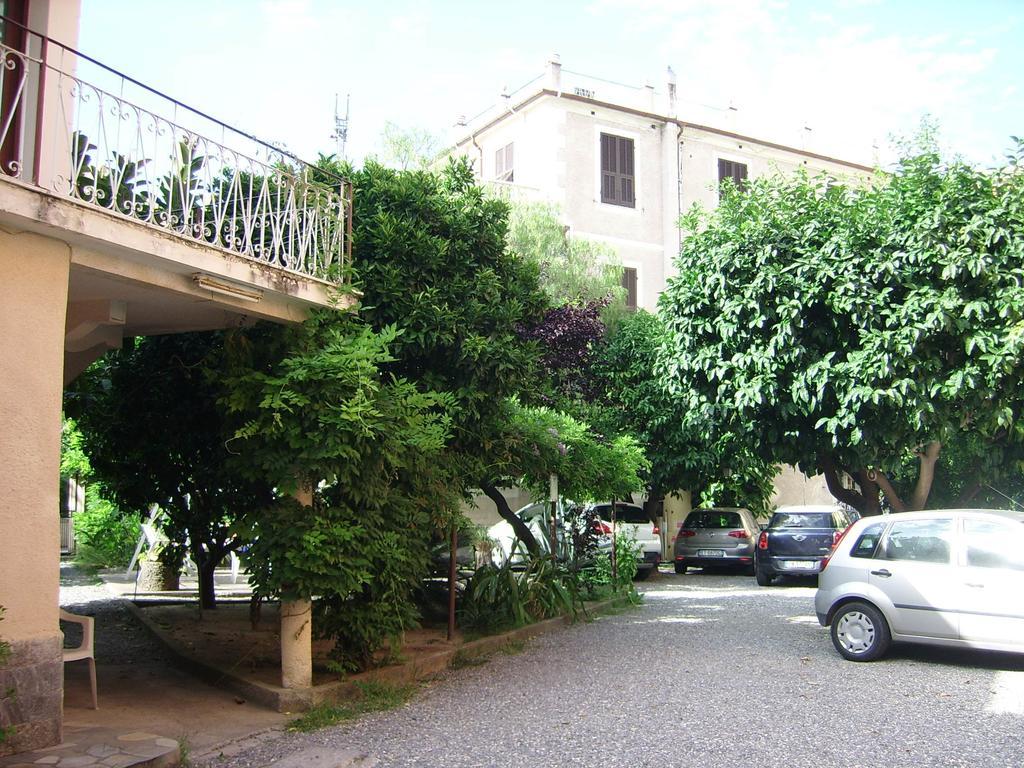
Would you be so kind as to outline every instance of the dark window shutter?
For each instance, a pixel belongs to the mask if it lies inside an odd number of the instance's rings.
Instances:
[[[633,207],[635,203],[634,144],[632,139],[601,133],[600,138],[601,166],[601,202]]]
[[[625,301],[627,309],[635,311],[637,308],[637,271],[635,268],[625,267],[622,273],[622,284],[626,294]]]
[[[748,175],[747,164],[720,159],[718,161],[718,175],[720,188],[725,180],[730,179],[735,184],[738,189],[743,189]]]
[[[747,178],[747,168],[746,164],[735,162],[733,164],[733,173],[732,177],[738,188],[742,189]]]
[[[616,202],[616,161],[615,150],[616,144],[615,137],[605,134],[601,134],[600,139],[601,165],[601,202]]]
[[[499,181],[512,182],[514,173],[513,164],[513,142],[495,151],[495,169],[494,178]]]

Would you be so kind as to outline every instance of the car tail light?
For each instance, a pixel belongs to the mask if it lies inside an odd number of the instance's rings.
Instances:
[[[833,542],[831,550],[821,561],[821,570],[824,571],[830,561],[832,554],[834,554],[839,544],[848,532],[852,526],[852,524],[841,531],[835,531],[833,535]]]
[[[658,526],[656,524],[653,528],[653,533],[654,535],[658,535],[660,534],[660,530]]]
[[[768,546],[768,536],[767,531],[762,531],[758,539],[757,545],[758,549],[763,550],[767,550]]]
[[[596,532],[600,534],[606,535],[610,535],[612,532],[612,527],[608,524],[601,521],[597,521],[594,525]]]
[[[684,530],[680,530],[679,537],[686,538],[694,537],[697,533],[693,530],[682,529]]]
[[[743,530],[734,530],[728,532],[727,536],[738,539],[744,539],[748,538],[747,532]]]

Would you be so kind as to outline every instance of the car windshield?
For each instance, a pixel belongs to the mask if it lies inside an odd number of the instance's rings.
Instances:
[[[832,517],[829,512],[815,512],[811,513],[803,512],[798,513],[788,512],[778,512],[772,517],[771,527],[776,528],[782,527],[805,528],[834,528]]]
[[[714,511],[706,510],[693,513],[686,518],[684,527],[692,529],[704,528],[721,529],[742,527],[742,522],[739,514],[735,512]]]
[[[615,509],[617,522],[642,525],[651,523],[651,520],[641,507],[630,505],[626,505],[616,504]],[[610,520],[611,516],[611,504],[597,505],[596,510],[599,516],[605,520]]]

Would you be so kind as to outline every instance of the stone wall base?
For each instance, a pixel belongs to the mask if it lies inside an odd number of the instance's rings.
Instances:
[[[62,635],[58,632],[53,635],[18,641],[10,641],[11,655],[0,672],[0,756],[42,748],[60,743],[62,736],[63,673],[62,648]]]

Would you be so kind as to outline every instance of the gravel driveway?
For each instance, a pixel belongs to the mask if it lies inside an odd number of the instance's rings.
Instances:
[[[702,766],[879,766],[1022,766],[1024,754],[1024,657],[898,647],[885,661],[868,664],[845,662],[837,655],[813,615],[813,584],[758,588],[751,577],[693,573],[682,576],[664,574],[643,587],[647,599],[641,608],[538,638],[516,655],[496,657],[484,665],[454,671],[426,688],[402,709],[365,717],[358,722],[309,734],[291,734],[208,765],[219,767],[262,766],[320,745],[370,758],[356,763],[384,766]]]

